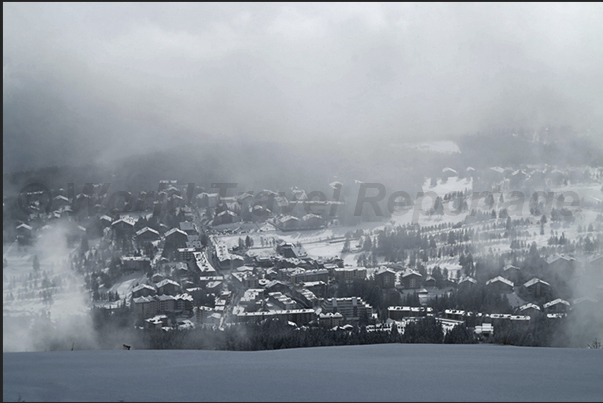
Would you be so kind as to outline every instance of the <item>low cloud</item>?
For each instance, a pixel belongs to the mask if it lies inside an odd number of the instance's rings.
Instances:
[[[82,277],[71,269],[69,256],[71,251],[67,243],[67,235],[72,231],[64,225],[56,223],[41,232],[40,238],[30,247],[18,247],[16,241],[11,245],[5,245],[4,257],[9,264],[4,270],[4,277],[3,351],[38,351],[99,348],[90,313],[90,298]],[[39,257],[40,269],[36,277],[33,268],[33,256]]]
[[[14,170],[56,164],[102,161],[182,143],[202,145],[209,141],[273,141],[294,145],[306,140],[325,145],[353,142],[367,146],[378,143],[450,139],[494,127],[538,127],[545,124],[570,125],[597,138],[603,119],[601,102],[603,57],[602,5],[598,4],[294,4],[76,4],[8,3],[3,5],[3,95],[4,169]]]

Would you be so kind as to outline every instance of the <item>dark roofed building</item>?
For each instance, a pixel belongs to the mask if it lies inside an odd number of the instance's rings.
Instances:
[[[566,313],[570,308],[570,304],[569,302],[559,298],[544,304],[543,307],[546,313]]]
[[[149,227],[145,227],[140,230],[136,232],[136,239],[140,242],[150,242],[155,241],[160,239],[160,235],[159,232]]]
[[[435,287],[437,282],[435,278],[431,276],[429,276],[425,279],[424,286],[427,287]]]
[[[486,287],[495,292],[500,293],[513,293],[514,284],[512,281],[508,280],[501,276],[496,277],[491,279],[486,282]]]
[[[540,313],[541,313],[541,308],[537,305],[532,303],[528,303],[520,307],[519,308],[518,310],[521,315],[527,315],[531,317]]]
[[[375,271],[374,275],[375,281],[381,288],[394,288],[395,285],[396,275],[394,271],[385,267],[381,267]]]
[[[367,303],[360,297],[345,297],[343,298],[327,298],[323,300],[321,305],[323,314],[329,312],[336,313],[341,313],[347,322],[354,321],[358,321],[363,318],[368,320],[372,315],[372,306]]]
[[[317,229],[322,228],[326,226],[326,222],[325,221],[320,215],[312,214],[308,214],[302,217],[302,225],[304,229]]]
[[[536,298],[540,298],[540,297],[549,295],[551,291],[551,287],[549,283],[537,278],[533,278],[522,285],[525,287],[529,294]]]
[[[477,282],[474,278],[470,277],[464,277],[459,281],[458,286],[459,290],[462,289],[470,289],[474,287],[477,283]]]
[[[187,233],[177,228],[173,228],[165,233],[166,247],[170,246],[174,248],[182,248],[186,247],[186,243],[188,240]]]
[[[283,231],[287,231],[296,230],[300,228],[300,220],[296,217],[288,215],[289,216],[285,216],[281,217],[277,220],[276,221],[276,225],[279,229]]]
[[[181,288],[180,284],[172,280],[168,279],[165,279],[156,284],[156,286],[158,294],[163,295],[175,295],[179,293]]]
[[[559,255],[554,255],[546,259],[549,271],[565,276],[572,275],[578,264],[578,262],[575,258],[567,256]]]
[[[402,274],[401,279],[401,283],[405,289],[416,289],[420,288],[422,279],[422,275],[414,270],[408,270]]]
[[[184,231],[187,235],[197,235],[199,234],[195,224],[193,222],[185,221],[184,221],[179,223],[180,230]]]
[[[521,271],[519,267],[511,265],[506,265],[503,269],[503,276],[509,280],[513,282],[516,282],[520,280],[520,275]]]
[[[126,233],[133,232],[134,226],[134,220],[128,217],[124,217],[112,222],[111,226],[113,230],[118,232],[119,233]]]
[[[132,292],[132,296],[133,298],[152,296],[156,294],[157,292],[155,288],[149,285],[145,284],[141,284],[133,289]]]
[[[241,221],[241,217],[237,216],[237,214],[232,211],[228,210],[225,210],[216,215],[213,221],[213,225],[231,224],[234,223],[239,222]]]
[[[282,292],[280,293],[290,292],[292,286],[284,282],[277,280],[272,280],[266,284],[265,288],[267,292]]]
[[[27,224],[23,223],[19,225],[16,228],[17,235],[26,238],[30,238],[32,235],[32,227]]]
[[[303,246],[299,245],[292,244],[292,243],[285,242],[277,245],[276,251],[284,257],[287,258],[304,258],[308,256]]]

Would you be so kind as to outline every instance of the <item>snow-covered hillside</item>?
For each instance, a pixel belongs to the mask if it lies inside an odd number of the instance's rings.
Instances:
[[[367,401],[600,401],[603,394],[603,350],[540,348],[485,345],[442,345],[391,344],[383,345],[328,347],[252,352],[167,350],[159,351],[79,351],[16,353],[3,353],[3,401],[167,401]]]

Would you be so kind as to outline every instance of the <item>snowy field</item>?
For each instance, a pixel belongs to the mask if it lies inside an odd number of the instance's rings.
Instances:
[[[382,345],[308,348],[254,352],[202,351],[173,350],[169,351],[76,351],[3,354],[3,401],[157,401],[511,401],[601,401],[603,394],[603,350],[538,348],[485,345],[435,345],[392,344]]]

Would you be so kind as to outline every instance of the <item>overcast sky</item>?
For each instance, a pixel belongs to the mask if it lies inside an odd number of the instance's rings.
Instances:
[[[367,139],[394,143],[446,139],[495,127],[532,127],[548,124],[568,124],[579,130],[590,128],[600,135],[603,119],[603,3],[412,4],[221,3],[134,3],[3,3],[3,132],[5,169],[52,163],[79,162],[191,142],[218,138],[294,142],[303,138],[328,143]]]

